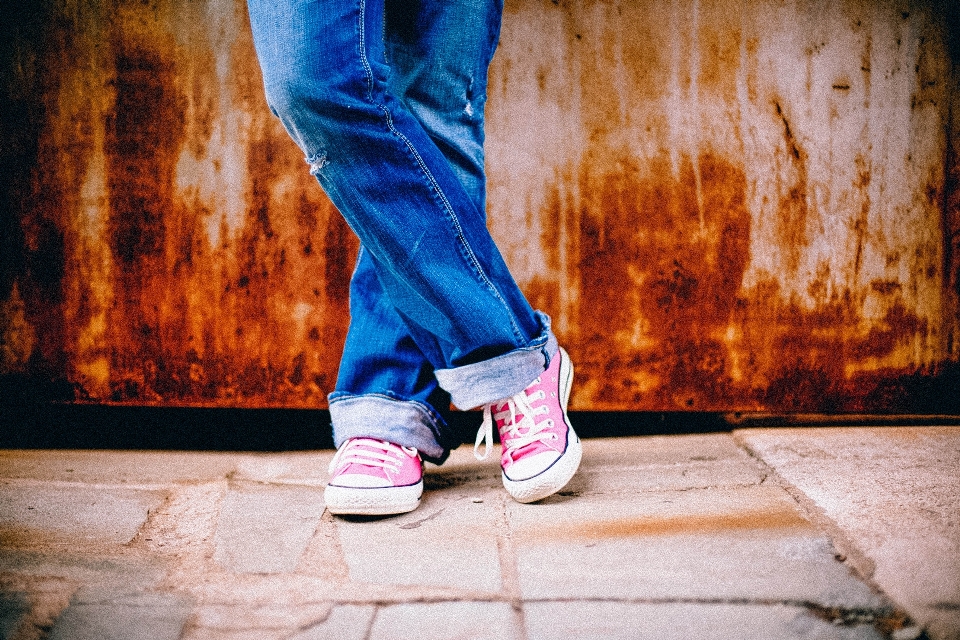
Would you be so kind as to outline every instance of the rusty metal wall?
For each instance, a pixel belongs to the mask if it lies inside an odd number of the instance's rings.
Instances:
[[[526,293],[548,313],[578,366],[572,408],[626,410],[895,411],[917,406],[917,391],[957,367],[960,295],[960,136],[956,6],[936,0],[631,0],[510,0],[492,76],[487,110],[490,226]],[[321,407],[332,388],[347,321],[346,291],[357,242],[311,178],[300,154],[266,109],[242,0],[33,0],[2,28],[2,213],[0,235],[0,376],[28,382],[67,382],[73,400],[140,404]]]

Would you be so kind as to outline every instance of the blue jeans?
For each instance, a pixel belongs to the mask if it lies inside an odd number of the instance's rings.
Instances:
[[[417,448],[426,459],[441,463],[459,440],[442,417],[451,403],[466,410],[517,394],[543,372],[558,349],[547,315],[532,310],[509,272],[486,227],[483,158],[483,118],[488,67],[499,37],[502,0],[247,0],[255,44],[263,75],[268,104],[304,153],[311,172],[360,239],[361,247],[350,291],[351,321],[335,391],[329,397],[335,444],[363,435]]]

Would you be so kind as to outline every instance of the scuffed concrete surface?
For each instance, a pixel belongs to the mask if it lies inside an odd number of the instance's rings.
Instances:
[[[915,459],[905,455],[883,463],[879,452],[838,455],[829,430],[777,447],[771,438],[792,436],[781,431],[586,440],[582,470],[560,494],[532,506],[511,502],[501,486],[495,453],[482,464],[464,446],[442,468],[428,467],[422,506],[412,513],[386,518],[335,518],[322,509],[322,489],[331,452],[262,454],[0,451],[0,631],[11,640],[99,636],[229,640],[391,639],[401,635],[428,638],[503,638],[691,637],[872,639],[922,637],[920,628],[909,631],[908,611],[929,624],[930,637],[943,640],[941,620],[913,603],[930,598],[932,581],[901,562],[896,569],[908,572],[898,583],[882,581],[887,564],[878,560],[865,580],[848,548],[881,549],[880,558],[897,555],[896,541],[931,542],[914,560],[940,554],[956,527],[949,482],[942,478],[925,491],[923,478],[907,483]],[[885,465],[891,470],[878,483],[889,493],[907,485],[910,518],[924,519],[922,540],[884,534],[898,521],[895,514],[850,525],[843,517],[849,512],[854,523],[871,502],[837,480],[853,473],[864,479]],[[808,497],[792,477],[816,459],[820,470]],[[940,458],[926,457],[926,464],[945,464],[951,453],[941,444]]]
[[[928,629],[930,635],[937,638],[960,638],[960,427],[925,427],[921,428],[874,428],[746,430],[736,432],[734,437],[774,471],[808,507],[813,519],[821,524],[851,556],[861,572]]]

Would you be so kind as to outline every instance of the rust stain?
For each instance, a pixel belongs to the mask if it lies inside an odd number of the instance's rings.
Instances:
[[[707,233],[699,233],[697,183],[691,160],[684,159],[679,176],[673,179],[667,157],[652,161],[649,171],[625,158],[619,161],[620,172],[593,178],[586,168],[581,172],[582,213],[553,210],[543,215],[578,225],[567,235],[578,238],[578,246],[570,247],[580,296],[577,319],[564,337],[581,372],[572,403],[575,408],[721,410],[731,406],[774,411],[898,411],[904,398],[881,390],[906,372],[878,364],[932,329],[906,305],[900,281],[874,278],[862,291],[830,289],[831,269],[824,264],[807,286],[816,304],[812,309],[782,291],[779,280],[771,278],[748,289],[740,287],[750,259],[750,219],[745,200],[746,184],[743,170],[717,156],[706,153],[698,159],[701,191]],[[555,313],[558,283],[536,280],[531,283],[532,301]],[[879,319],[867,322],[861,314],[867,293],[880,297],[885,310]],[[562,198],[550,197],[548,206],[561,207]],[[602,218],[590,214],[602,210]]]
[[[184,336],[182,315],[168,308],[179,306],[176,292],[169,290],[167,244],[181,244],[180,256],[174,256],[176,271],[189,267],[191,236],[175,226],[174,171],[179,150],[184,141],[183,98],[176,89],[177,67],[164,53],[140,43],[127,43],[121,35],[115,43],[115,104],[106,126],[107,181],[110,209],[107,230],[113,265],[114,307],[111,311],[111,401],[136,399],[153,400],[167,396],[184,395],[190,385],[189,375],[166,352]],[[185,255],[186,264],[176,259]]]
[[[576,360],[585,364],[579,393],[590,396],[574,398],[575,405],[599,407],[652,406],[699,409],[730,402],[733,387],[722,339],[739,299],[737,295],[749,258],[750,218],[743,198],[746,186],[743,171],[711,153],[697,158],[707,233],[700,234],[699,205],[693,163],[685,158],[678,178],[673,178],[668,157],[654,160],[648,171],[624,158],[621,173],[594,178],[585,170],[581,176],[580,192],[587,195],[586,211],[604,211],[603,218],[567,215],[577,225],[576,270],[581,298],[576,325],[579,332],[570,342]]]
[[[858,371],[850,375],[847,370],[851,363],[860,363],[890,355],[896,348],[929,330],[926,323],[907,310],[895,295],[882,320],[873,323],[865,333],[856,331],[862,303],[846,295],[821,303],[812,311],[796,303],[783,304],[778,282],[770,280],[746,292],[745,314],[736,320],[746,327],[744,345],[756,365],[753,383],[757,407],[773,411],[849,412],[898,411],[898,406],[883,402],[874,393],[882,379],[895,379],[903,373],[891,370]]]
[[[727,2],[623,3],[545,1],[535,10],[561,30],[561,63],[504,59],[491,87],[515,87],[517,69],[534,69],[528,80],[539,106],[555,109],[565,146],[537,204],[516,218],[535,231],[522,250],[543,253],[541,269],[523,285],[533,305],[550,313],[578,368],[572,408],[626,410],[896,411],[922,402],[924,385],[954,370],[960,353],[960,118],[936,119],[960,111],[960,94],[950,80],[940,17],[919,8],[903,19],[918,36],[912,78],[908,108],[918,137],[935,121],[947,131],[942,164],[923,171],[913,206],[941,225],[943,264],[927,233],[903,234],[917,245],[883,238],[890,174],[918,167],[918,159],[886,157],[869,147],[882,125],[838,172],[845,182],[831,212],[820,196],[829,180],[805,110],[824,91],[838,119],[846,97],[863,90],[863,107],[887,114],[894,98],[871,102],[871,85],[888,87],[890,69],[875,70],[894,45],[880,39],[883,11],[851,2],[840,10],[854,46],[851,68],[829,70],[823,85],[798,95],[772,83],[767,6]],[[37,18],[15,33],[5,24],[1,161],[6,176],[0,219],[0,374],[69,382],[77,399],[99,402],[320,407],[332,388],[348,318],[347,294],[357,240],[308,173],[300,153],[267,111],[242,1],[208,12],[173,1],[120,4],[114,15],[88,3],[69,16],[52,0],[31,8]],[[175,38],[168,23],[181,9],[198,22],[189,37]],[[753,251],[770,254],[783,273],[755,273]],[[203,189],[228,184],[239,211]],[[524,4],[511,2],[507,19],[531,19]],[[917,282],[943,282],[939,302],[931,297]],[[513,94],[503,92],[488,105],[488,121]],[[834,237],[821,232],[830,215],[843,215]],[[102,190],[80,187],[101,171]],[[806,81],[818,62],[809,54]],[[800,59],[810,42],[796,43]],[[840,135],[832,144],[857,144]]]
[[[588,540],[603,540],[642,537],[686,535],[709,535],[723,532],[769,530],[796,528],[809,528],[809,524],[795,510],[786,507],[764,510],[746,510],[738,512],[695,515],[682,515],[663,517],[642,517],[595,521],[566,525],[544,525],[528,535],[539,540],[577,539]]]
[[[63,52],[72,37],[51,27],[51,20],[56,14],[55,8],[41,2],[18,8],[18,19],[5,21],[0,30],[0,79],[4,86],[3,101],[0,111],[0,169],[4,178],[0,182],[0,315],[0,351],[0,375],[24,375],[39,379],[61,378],[67,365],[62,314],[63,293],[62,286],[69,240],[58,224],[58,215],[63,209],[65,186],[54,178],[59,153],[43,137],[48,128],[47,116],[56,105],[52,95],[64,71],[62,65],[44,66],[42,54]],[[79,144],[76,152],[81,154],[86,150]]]
[[[790,182],[785,190],[786,195],[782,197],[779,204],[777,222],[777,233],[781,248],[786,253],[786,267],[791,274],[796,274],[803,251],[809,243],[807,232],[808,212],[808,157],[793,132],[779,100],[774,100],[773,105],[776,115],[783,127],[783,135],[789,167]]]
[[[322,406],[333,385],[347,318],[346,292],[357,244],[352,234],[306,171],[302,157],[264,108],[259,74],[246,23],[232,44],[228,85],[219,82],[215,53],[199,40],[186,52],[172,46],[152,7],[128,6],[125,15],[140,25],[131,36],[121,25],[101,32],[78,31],[76,42],[64,44],[82,51],[94,40],[97,51],[107,51],[112,68],[102,101],[109,104],[103,144],[109,217],[103,235],[94,241],[106,245],[111,264],[99,273],[90,254],[71,264],[50,256],[76,244],[69,217],[56,213],[82,205],[64,195],[59,202],[32,206],[23,221],[55,293],[73,286],[78,292],[53,319],[41,320],[41,338],[53,343],[46,350],[63,355],[52,373],[69,374],[76,386],[76,397],[104,402],[265,406]],[[182,192],[182,183],[196,184],[196,178],[177,173],[206,163],[216,173],[227,169],[216,155],[224,136],[223,94],[256,125],[246,136],[246,182],[229,186],[247,199],[245,219],[234,221],[194,191]],[[98,321],[93,300],[96,288],[111,290],[101,343],[79,353],[71,343],[87,326]],[[61,151],[50,149],[50,161],[40,157],[37,193],[60,194],[51,187],[63,182],[53,158]],[[49,302],[57,297],[48,293],[43,303],[33,299],[29,307],[49,312]],[[109,384],[105,394],[85,372],[95,371]],[[51,331],[64,315],[71,319],[66,331]],[[86,156],[93,153],[88,131]],[[247,19],[242,3],[235,13]],[[59,59],[79,57],[68,53],[55,55]],[[180,163],[186,153],[193,163]]]

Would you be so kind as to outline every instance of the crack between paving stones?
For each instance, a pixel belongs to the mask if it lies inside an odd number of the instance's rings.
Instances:
[[[560,491],[556,495],[562,497],[568,497],[573,498],[587,496],[631,496],[651,494],[682,493],[694,491],[702,491],[722,489],[740,489],[761,486],[768,476],[763,476],[758,482],[689,486],[658,488],[648,488],[613,490]]]
[[[847,607],[831,606],[807,600],[748,598],[646,598],[588,597],[498,598],[468,598],[453,596],[449,598],[415,598],[401,602],[385,601],[370,601],[365,603],[374,606],[375,610],[364,638],[369,639],[376,619],[383,607],[414,603],[431,604],[450,602],[464,603],[469,602],[480,603],[503,602],[511,604],[518,615],[515,622],[524,625],[523,606],[533,604],[558,604],[605,603],[635,605],[659,605],[738,606],[785,606],[803,610],[812,615],[836,625],[850,627],[861,625],[884,626],[889,629],[895,629],[912,623],[910,618],[898,607]],[[356,601],[327,601],[334,607],[349,604],[363,604]],[[526,640],[526,626],[519,626],[522,640]]]
[[[436,518],[444,512],[446,507],[444,507],[431,514],[419,520],[410,523],[404,524],[399,526],[400,529],[406,530],[419,528],[421,526],[425,523]]]
[[[527,640],[527,628],[523,603],[521,596],[518,565],[507,514],[505,498],[501,496],[498,500],[498,509],[495,524],[497,531],[496,539],[502,587],[503,592],[508,596],[508,601],[513,612],[514,628],[519,630],[518,640]]]
[[[779,474],[775,467],[767,462],[735,431],[732,436],[735,443],[743,450],[758,464],[765,475],[764,480],[772,483],[784,490],[799,507],[804,517],[823,533],[853,571],[859,577],[875,591],[889,597],[874,581],[875,564],[855,543],[831,517],[799,488]]]
[[[879,617],[875,625],[885,625],[888,631],[914,624],[913,620],[906,612],[906,608],[889,596],[873,579],[876,568],[875,564],[844,531],[821,507],[802,490],[782,476],[773,465],[770,464],[735,430],[731,435],[735,444],[754,460],[764,473],[764,482],[769,481],[784,490],[796,503],[804,516],[821,532],[826,536],[830,543],[837,551],[836,560],[846,563],[850,570],[876,593],[881,595],[895,605],[896,609],[883,609],[889,613]],[[822,606],[815,603],[802,603],[795,606],[806,606],[811,613],[832,621],[829,612],[838,611],[862,611],[857,609],[846,610]]]
[[[382,606],[377,605],[374,609],[373,615],[371,616],[362,640],[371,640],[372,634],[376,620],[379,615]]]

